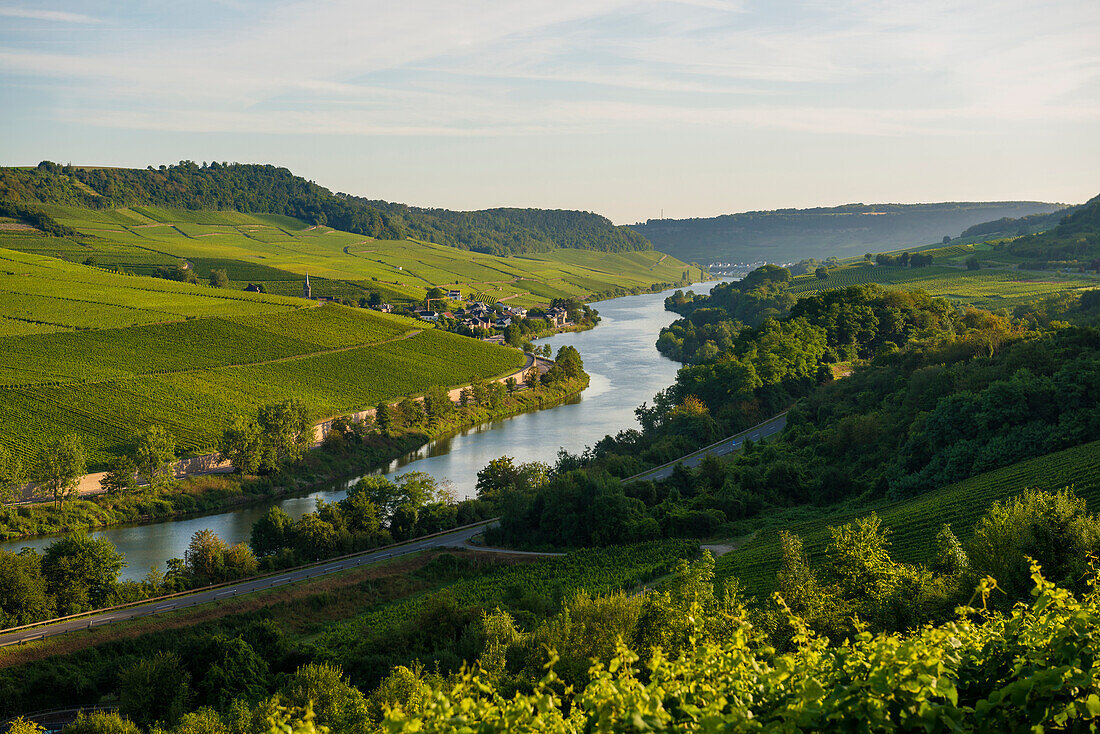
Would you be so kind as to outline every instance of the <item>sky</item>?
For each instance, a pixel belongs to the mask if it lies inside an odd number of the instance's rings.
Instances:
[[[151,0],[0,0],[0,165],[33,165],[44,159],[73,164],[145,167],[184,160],[258,162],[280,165],[335,191],[420,205],[462,209],[521,206],[593,210],[619,223],[778,208],[861,203],[1023,199],[1078,203],[1100,193],[1100,3],[1095,0],[872,0],[624,2],[620,0],[192,0],[170,4]]]

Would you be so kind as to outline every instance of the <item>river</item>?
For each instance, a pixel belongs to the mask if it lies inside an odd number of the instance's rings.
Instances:
[[[590,331],[554,335],[538,342],[551,345],[555,352],[562,345],[572,345],[579,351],[591,380],[589,388],[581,395],[560,406],[489,422],[432,442],[387,467],[387,477],[410,471],[426,471],[439,480],[450,481],[459,498],[473,495],[477,474],[491,460],[507,454],[520,463],[535,460],[553,464],[560,448],[576,453],[608,434],[637,425],[633,410],[672,383],[679,365],[659,354],[654,345],[660,329],[677,318],[662,307],[668,292],[617,298],[590,304],[600,312],[601,323]],[[118,526],[94,532],[94,536],[107,538],[126,556],[127,566],[120,575],[125,579],[141,579],[154,565],[163,568],[167,558],[181,557],[193,533],[209,527],[228,543],[248,542],[253,522],[265,513],[269,505],[254,505],[225,512],[137,526]],[[335,502],[346,495],[347,482],[332,487],[274,501],[295,519],[315,508],[317,498]],[[26,546],[41,549],[55,540],[51,536],[0,543],[2,549],[14,551]],[[697,292],[709,292],[712,282],[691,287]]]

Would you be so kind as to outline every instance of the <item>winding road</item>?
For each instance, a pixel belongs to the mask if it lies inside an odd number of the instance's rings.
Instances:
[[[92,629],[117,622],[189,608],[198,605],[294,583],[433,548],[459,547],[475,551],[546,556],[562,555],[555,553],[538,553],[474,546],[467,541],[497,521],[490,520],[476,524],[415,539],[402,543],[270,574],[114,608],[95,611],[72,617],[50,620],[0,632],[0,648],[43,639],[70,632]],[[668,478],[677,465],[696,467],[707,456],[724,456],[739,450],[745,440],[760,441],[779,432],[786,426],[786,411],[763,423],[666,464],[628,478],[622,481],[657,480]]]
[[[699,465],[706,456],[718,457],[733,453],[741,448],[745,440],[758,441],[765,439],[783,430],[786,424],[787,411],[747,430],[731,436],[671,462],[627,478],[622,481],[626,482],[644,480],[654,481],[669,478],[676,466],[682,464],[686,467],[694,467]]]
[[[117,622],[184,609],[201,604],[277,587],[362,566],[434,548],[460,547],[476,551],[514,553],[528,555],[559,555],[555,554],[527,553],[493,548],[484,548],[468,544],[468,540],[496,522],[492,520],[408,541],[404,543],[338,558],[263,576],[200,589],[185,593],[94,612],[53,622],[47,621],[0,633],[0,648],[46,638],[70,632],[93,629]]]

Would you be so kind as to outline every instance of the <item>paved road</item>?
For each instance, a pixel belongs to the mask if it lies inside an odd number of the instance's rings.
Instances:
[[[739,450],[745,440],[759,441],[782,431],[786,424],[786,411],[771,419],[740,433],[718,442],[677,460],[628,478],[623,481],[648,480],[661,480],[669,477],[677,465],[682,464],[687,467],[694,467],[701,463],[706,456],[724,456]]]
[[[41,639],[69,632],[101,627],[116,622],[173,611],[321,576],[432,548],[447,547],[458,547],[491,552],[503,552],[498,549],[472,547],[466,543],[473,536],[484,531],[491,523],[483,523],[478,525],[419,539],[400,545],[334,560],[238,583],[194,592],[184,596],[152,602],[138,606],[101,612],[75,619],[0,635],[0,647]]]

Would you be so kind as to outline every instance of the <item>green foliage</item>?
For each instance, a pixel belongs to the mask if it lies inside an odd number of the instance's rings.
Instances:
[[[82,440],[79,436],[71,434],[56,439],[40,449],[32,475],[38,485],[37,490],[40,496],[50,498],[59,507],[77,495],[80,480],[86,472],[85,452]]]
[[[178,656],[171,652],[161,652],[150,658],[142,658],[119,672],[119,712],[131,720],[145,727],[157,722],[167,726],[176,723],[187,710],[190,696],[190,674],[184,669]]]
[[[160,488],[172,483],[175,473],[176,447],[174,438],[162,427],[154,425],[149,427],[140,438],[134,454],[134,463],[148,484],[154,488]]]
[[[610,662],[593,665],[587,685],[570,696],[562,694],[552,669],[527,693],[506,697],[479,672],[467,671],[451,684],[435,687],[416,712],[394,711],[384,724],[388,732],[529,731],[552,732],[695,731],[950,730],[1086,729],[1100,717],[1100,698],[1089,665],[1097,645],[1096,632],[1100,611],[1095,593],[1080,599],[1044,580],[1034,566],[1034,603],[989,619],[962,617],[906,635],[858,633],[837,645],[809,633],[799,616],[789,615],[788,623],[796,632],[791,650],[776,651],[749,620],[742,619],[720,640],[701,635],[682,654],[642,656],[624,646]],[[696,608],[697,624],[703,610]]]
[[[62,734],[140,734],[140,730],[136,724],[114,712],[95,711],[89,714],[82,712],[78,713],[76,720],[62,729]]]
[[[206,529],[195,532],[184,554],[183,570],[186,574],[188,582],[192,585],[212,584],[252,575],[258,570],[258,562],[252,550],[243,543],[231,546],[222,541],[212,530]]]
[[[74,533],[58,540],[47,546],[41,560],[42,573],[47,580],[48,593],[54,598],[57,613],[63,616],[105,606],[118,580],[118,573],[125,564],[124,558],[107,539],[94,539],[82,533]]]

